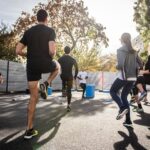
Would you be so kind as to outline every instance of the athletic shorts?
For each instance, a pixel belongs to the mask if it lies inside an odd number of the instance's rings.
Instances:
[[[39,64],[35,64],[31,65],[33,64],[27,65],[27,80],[30,81],[39,81],[41,79],[42,75],[42,73],[50,73],[54,71],[55,71],[57,66],[55,61],[50,61],[52,62],[47,63],[49,64],[43,65],[43,63]]]

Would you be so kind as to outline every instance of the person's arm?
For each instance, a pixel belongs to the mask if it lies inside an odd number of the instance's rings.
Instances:
[[[23,44],[19,42],[16,47],[16,55],[25,56],[26,56],[26,52],[23,51],[23,50],[26,46]]]
[[[81,76],[80,75],[80,71],[77,76],[78,79],[81,80],[82,80]]]
[[[53,57],[56,55],[56,46],[55,41],[49,41],[49,54],[52,58]]]
[[[52,29],[50,30],[49,43],[48,41],[49,49],[49,54],[52,58],[53,57],[56,55],[56,45],[55,41],[56,37],[55,31]]]
[[[140,70],[139,73],[141,75],[146,74],[150,74],[150,71],[148,70]]]
[[[74,79],[76,79],[78,74],[78,65],[76,61],[75,61],[74,65],[75,69],[75,74]]]
[[[78,76],[76,77],[80,80],[82,80],[82,78]]]
[[[116,69],[121,70],[123,69],[126,55],[123,51],[122,49],[118,49],[117,52],[117,62]]]
[[[139,56],[138,54],[137,57],[138,58],[136,58],[138,66],[138,69],[142,70],[144,66],[144,64],[142,60]]]
[[[26,52],[22,50],[25,48],[27,44],[27,32],[26,30],[22,38],[18,44],[17,43],[16,50],[16,54],[22,56],[26,56]]]

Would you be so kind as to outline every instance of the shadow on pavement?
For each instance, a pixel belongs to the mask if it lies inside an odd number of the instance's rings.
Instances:
[[[47,143],[56,136],[56,135],[58,131],[61,126],[61,119],[67,114],[65,106],[63,105],[58,104],[54,99],[50,99],[46,101],[44,101],[40,100],[38,106],[36,110],[35,121],[35,129],[39,130],[39,135],[36,137],[30,140],[24,140],[23,137],[25,130],[26,121],[27,115],[27,109],[28,99],[26,99],[14,101],[10,98],[2,99],[0,97],[0,135],[1,133],[0,142],[0,150],[28,150],[37,149],[41,147]],[[100,112],[104,111],[105,107],[106,107],[112,103],[112,101],[107,99],[102,99],[98,100],[88,100],[84,101],[80,100],[76,100],[72,102],[72,111],[67,115],[70,116],[75,117],[81,115],[89,116],[90,115],[94,115],[98,112]]]
[[[103,112],[108,105],[112,104],[112,100],[105,99],[102,99],[98,100],[77,100],[73,102],[72,102],[71,106],[72,104],[72,110],[70,114],[69,112],[69,116],[77,117],[80,116],[87,116],[94,115],[98,112]]]
[[[130,144],[133,149],[134,150],[148,150],[138,142],[138,139],[135,133],[134,134],[134,129],[130,127],[126,128],[128,129],[129,135],[128,135],[125,133],[121,131],[118,131],[119,135],[123,137],[124,139],[121,141],[114,143],[114,149],[117,150],[127,150],[127,148]]]
[[[65,111],[63,107],[56,107],[58,108],[52,107],[50,106],[53,104],[48,104],[37,109],[35,121],[35,128],[39,131],[39,135],[36,137],[32,139],[28,140],[24,140],[23,136],[25,131],[21,130],[22,131],[15,132],[11,134],[11,133],[8,132],[11,131],[11,128],[16,128],[15,129],[21,128],[26,125],[26,111],[25,113],[26,108],[26,104],[25,104],[21,102],[16,102],[18,103],[14,103],[16,109],[13,110],[12,108],[10,111],[11,113],[10,114],[5,116],[5,122],[4,120],[0,121],[0,123],[3,122],[3,126],[4,124],[6,125],[2,127],[4,129],[8,128],[9,130],[5,133],[3,133],[4,138],[1,137],[0,146],[0,150],[31,150],[40,148],[42,146],[48,142],[53,138],[54,138],[58,131],[61,124],[60,120],[63,117],[67,114],[66,109]],[[22,119],[20,122],[20,117],[19,119],[20,113],[22,115]],[[10,124],[13,120],[14,123],[12,124]],[[9,110],[9,108],[6,109]],[[12,127],[11,125],[12,125],[14,126]],[[8,135],[7,137],[5,136]],[[8,119],[7,117],[8,115]]]
[[[150,120],[149,122],[150,116],[150,114],[143,112],[145,113],[139,113],[138,116],[139,117],[141,118],[133,121],[135,124],[146,126],[150,126]]]

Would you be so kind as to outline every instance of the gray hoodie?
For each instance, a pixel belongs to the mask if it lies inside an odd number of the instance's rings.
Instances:
[[[117,69],[121,71],[123,79],[126,80],[130,79],[128,78],[132,78],[136,79],[137,75],[137,72],[139,64],[138,65],[137,58],[138,56],[136,51],[132,50],[128,50],[128,47],[125,45],[122,46],[122,47],[117,50],[117,63],[118,63],[116,67]]]

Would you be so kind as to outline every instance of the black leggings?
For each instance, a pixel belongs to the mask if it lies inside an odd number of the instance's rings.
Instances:
[[[73,80],[66,80],[62,79],[62,93],[66,93],[67,94],[67,98],[68,106],[71,102],[71,100],[72,96],[71,91],[73,83]]]
[[[80,83],[80,87],[83,89],[82,98],[84,98],[84,94],[86,89],[86,84],[84,83]]]

